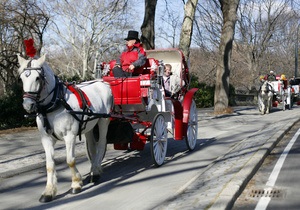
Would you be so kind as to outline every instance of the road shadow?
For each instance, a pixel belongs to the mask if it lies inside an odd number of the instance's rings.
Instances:
[[[69,189],[57,195],[57,197],[51,202],[30,207],[31,210],[46,209],[58,206],[75,201],[82,200],[105,193],[109,192],[117,187],[121,187],[139,182],[148,181],[152,179],[158,179],[165,176],[174,175],[174,172],[156,173],[152,176],[145,178],[129,181],[129,179],[139,174],[148,170],[160,170],[154,166],[150,150],[150,144],[146,144],[143,151],[123,151],[123,158],[117,157],[112,159],[108,159],[104,165],[103,169],[103,173],[99,182],[94,184],[92,183],[86,183],[83,188],[83,191],[79,194],[71,196],[69,194]],[[197,145],[194,151],[188,151],[185,141],[176,141],[172,139],[168,139],[168,148],[165,163],[160,167],[168,167],[169,163],[174,164],[178,160],[211,145],[216,139],[212,138],[212,139],[197,139]],[[177,171],[178,176],[188,170],[199,170],[208,166],[205,165],[200,168],[196,166],[193,168],[185,169]],[[71,180],[59,178],[58,180],[58,184],[65,182],[69,182]],[[83,176],[84,180],[88,175],[87,173]],[[86,164],[90,164],[87,161]]]

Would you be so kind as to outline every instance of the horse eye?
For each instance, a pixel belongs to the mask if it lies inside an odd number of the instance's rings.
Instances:
[[[39,81],[40,79],[40,77],[38,77],[37,76],[36,81]]]

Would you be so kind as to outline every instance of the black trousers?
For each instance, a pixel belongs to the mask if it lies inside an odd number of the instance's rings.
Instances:
[[[123,71],[124,70],[120,67],[114,67],[113,69],[113,73],[115,78],[124,77],[131,77],[131,73]]]

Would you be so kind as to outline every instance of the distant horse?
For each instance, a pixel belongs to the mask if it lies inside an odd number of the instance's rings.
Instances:
[[[47,183],[45,189],[40,198],[40,202],[48,202],[53,200],[57,192],[57,180],[54,159],[54,146],[57,140],[64,140],[66,147],[66,160],[72,175],[71,193],[75,194],[81,192],[83,183],[81,175],[76,167],[75,158],[75,146],[76,136],[85,135],[85,139],[87,154],[91,164],[90,172],[91,180],[96,181],[100,178],[101,168],[101,163],[106,151],[106,138],[109,122],[109,117],[97,118],[92,115],[83,115],[75,112],[96,113],[110,114],[113,104],[113,99],[111,90],[109,85],[99,80],[95,80],[79,84],[77,86],[60,82],[50,67],[45,62],[45,55],[37,59],[33,59],[27,60],[18,55],[18,60],[20,67],[18,72],[23,83],[23,107],[29,113],[37,113],[36,120],[39,132],[41,133],[41,139],[46,155]]]
[[[271,84],[267,81],[264,81],[264,82],[260,88],[259,90],[258,97],[258,105],[259,111],[260,111],[262,115],[270,113],[272,107],[273,95],[273,88]]]

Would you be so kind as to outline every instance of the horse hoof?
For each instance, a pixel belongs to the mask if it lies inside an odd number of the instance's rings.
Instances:
[[[53,200],[53,196],[49,195],[42,195],[39,200],[39,202],[44,203],[45,203],[49,202]]]
[[[71,190],[71,194],[77,194],[81,192],[82,191],[81,188],[72,188]]]

